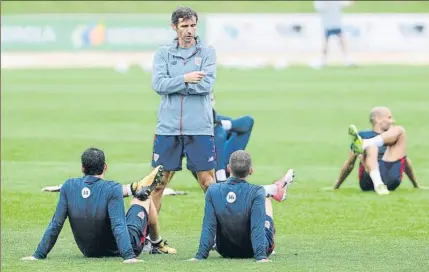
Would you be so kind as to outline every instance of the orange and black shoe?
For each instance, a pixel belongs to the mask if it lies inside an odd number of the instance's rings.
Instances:
[[[149,175],[138,181],[133,183],[131,186],[132,191],[134,196],[140,200],[143,201],[147,199],[148,199],[152,192],[156,187],[162,183],[162,181],[164,173],[164,169],[162,165],[159,165],[150,172]]]
[[[152,243],[152,249],[151,254],[176,254],[177,252],[177,250],[173,248],[168,245],[167,241],[161,240],[161,241],[155,244],[156,243]]]

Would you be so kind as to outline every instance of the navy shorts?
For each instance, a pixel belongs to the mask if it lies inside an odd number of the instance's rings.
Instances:
[[[126,215],[126,223],[134,253],[137,257],[141,254],[147,234],[148,226],[148,214],[145,208],[139,205],[135,204],[131,206]]]
[[[325,37],[327,38],[334,35],[337,36],[338,36],[342,33],[342,29],[340,28],[334,28],[332,29],[326,29],[325,32]]]
[[[405,157],[401,159],[394,162],[379,161],[379,165],[380,173],[383,183],[387,186],[388,190],[391,191],[395,190],[401,183],[404,171],[405,171]],[[374,191],[374,186],[370,176],[365,170],[362,164],[360,164],[359,171],[359,183],[362,191]]]
[[[273,220],[270,216],[266,215],[265,228],[265,235],[268,245],[267,252],[267,256],[269,256],[273,251],[275,247],[275,241],[274,243],[275,233],[275,229]]]
[[[182,160],[186,155],[187,161],[187,168],[191,171],[197,172],[202,171],[206,171],[214,169],[216,165],[216,157],[214,140],[213,136],[207,135],[196,135],[192,136],[188,135],[171,135],[155,135],[154,143],[153,147],[152,166],[155,167],[162,164],[166,171],[178,171],[182,170]]]

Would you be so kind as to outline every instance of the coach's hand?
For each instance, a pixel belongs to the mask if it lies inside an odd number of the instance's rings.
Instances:
[[[258,260],[255,262],[260,263],[268,263],[273,261],[266,258],[264,259]]]
[[[33,261],[40,260],[36,258],[33,256],[27,256],[29,257],[24,257],[20,259],[23,261]]]
[[[184,75],[184,82],[187,83],[199,83],[201,79],[205,76],[205,73],[200,71],[193,71],[195,72],[191,72]]]
[[[131,258],[133,259],[128,259],[123,261],[124,264],[136,263],[140,263],[144,261],[142,260],[137,259],[135,258]]]

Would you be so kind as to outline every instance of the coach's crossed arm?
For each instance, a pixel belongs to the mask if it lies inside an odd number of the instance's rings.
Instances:
[[[176,93],[180,93],[185,91],[187,87],[185,83],[184,77],[183,75],[179,75],[175,77],[170,77],[168,71],[167,62],[162,52],[162,50],[158,50],[155,55],[153,64],[152,83],[152,88],[160,95],[166,95]]]
[[[188,84],[188,88],[187,90],[188,94],[193,95],[199,95],[206,94],[210,93],[213,88],[216,77],[216,68],[217,70],[216,61],[216,50],[212,47],[207,48],[207,55],[203,57],[202,64],[202,71],[205,75],[198,83],[194,84],[192,83]]]

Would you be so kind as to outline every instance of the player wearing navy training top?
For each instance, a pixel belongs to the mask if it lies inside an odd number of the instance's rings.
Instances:
[[[359,180],[360,186],[363,191],[375,191],[381,195],[389,194],[389,191],[395,190],[401,183],[404,171],[406,173],[415,188],[419,188],[410,159],[406,155],[406,136],[405,129],[401,126],[393,126],[395,121],[392,117],[391,111],[385,107],[376,107],[372,109],[370,116],[370,121],[372,125],[372,130],[366,131],[358,131],[354,125],[350,125],[349,132],[353,141],[349,152],[349,156],[343,166],[339,177],[333,189],[338,189],[353,169],[357,158],[360,158],[359,175]]]
[[[206,192],[205,207],[205,211],[198,253],[189,261],[196,261],[206,259],[216,242],[216,249],[220,255],[226,258],[255,258],[257,262],[268,262],[267,258],[272,252],[274,248],[274,240],[275,230],[273,220],[273,212],[270,198],[267,198],[267,189],[262,186],[250,184],[246,180],[253,172],[250,154],[243,150],[235,151],[230,157],[228,167],[232,175],[226,182],[218,183],[211,185]],[[285,176],[284,185],[286,189],[293,180],[293,171],[291,168]]]
[[[69,179],[61,186],[59,199],[55,213],[44,235],[35,252],[32,256],[23,258],[23,260],[30,260],[45,259],[55,244],[60,232],[67,217],[69,218],[70,225],[77,245],[85,257],[93,257],[121,256],[125,263],[131,263],[139,261],[135,258],[141,253],[146,236],[147,225],[151,218],[149,213],[157,215],[155,207],[150,198],[151,192],[161,183],[163,170],[162,166],[157,167],[146,177],[139,181],[126,186],[104,179],[104,175],[107,168],[103,151],[95,148],[89,148],[83,152],[81,157],[83,177]],[[123,196],[134,195],[137,196],[131,200],[131,207],[125,215]],[[161,246],[169,247],[163,244]],[[154,218],[152,214],[152,222]]]

